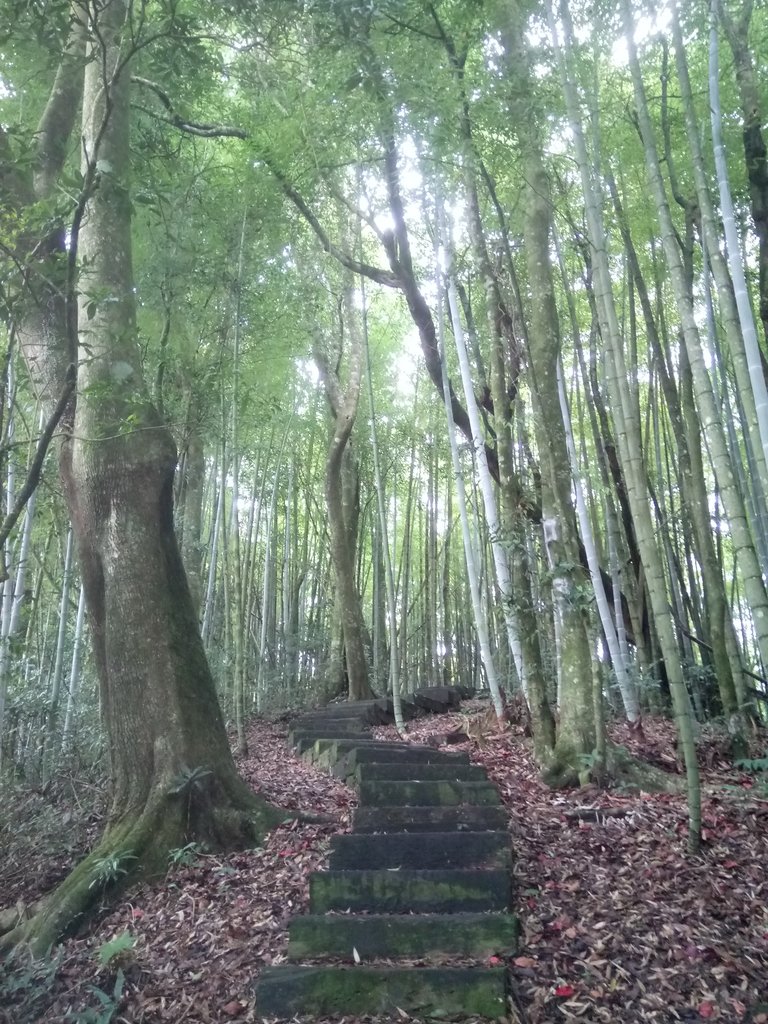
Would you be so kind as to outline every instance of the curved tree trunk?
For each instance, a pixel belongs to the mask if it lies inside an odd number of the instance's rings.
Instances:
[[[78,925],[111,885],[165,870],[168,851],[193,839],[220,848],[253,843],[282,817],[240,780],[234,765],[173,528],[172,489],[176,457],[173,441],[149,400],[141,369],[135,322],[128,180],[129,151],[128,58],[122,40],[128,5],[114,0],[105,7],[87,7],[92,30],[85,75],[83,109],[83,150],[86,155],[85,178],[99,177],[87,201],[79,242],[80,274],[78,384],[73,430],[61,449],[62,478],[80,556],[105,726],[109,741],[113,787],[111,811],[106,831],[96,848],[46,900],[40,913],[4,941],[27,940],[38,953]],[[117,866],[105,877],[103,863]]]
[[[357,532],[357,478],[352,482],[345,462],[352,458],[349,443],[357,412],[362,376],[363,350],[362,337],[356,319],[351,295],[348,288],[345,305],[350,343],[349,377],[346,390],[342,393],[337,373],[330,369],[322,352],[316,346],[315,359],[321,376],[333,417],[333,428],[326,461],[325,492],[330,538],[330,548],[336,583],[336,598],[341,620],[349,685],[349,700],[367,699],[374,696],[369,683],[362,604],[355,576],[355,556]]]
[[[574,783],[583,769],[582,758],[594,752],[597,738],[592,693],[592,662],[586,629],[587,619],[584,602],[579,597],[587,577],[581,564],[575,516],[571,496],[571,473],[560,404],[557,376],[560,345],[559,323],[549,254],[550,240],[551,202],[548,177],[544,166],[538,127],[529,99],[532,79],[523,42],[524,23],[518,6],[512,4],[508,21],[501,32],[505,51],[505,69],[512,87],[508,105],[516,122],[525,180],[524,237],[530,296],[530,322],[528,332],[528,348],[538,447],[542,455],[542,489],[543,539],[551,567],[554,610],[560,616],[561,646],[559,663],[561,706],[553,761],[546,774],[554,784]]]

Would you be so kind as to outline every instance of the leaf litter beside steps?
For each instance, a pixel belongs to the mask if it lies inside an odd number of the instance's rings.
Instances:
[[[683,797],[586,790],[553,793],[540,783],[525,740],[514,730],[509,734],[488,734],[483,748],[469,743],[449,749],[469,750],[474,761],[487,767],[509,810],[516,882],[516,904],[524,929],[521,947],[509,963],[518,999],[509,1009],[508,1024],[557,1024],[568,1021],[665,1024],[677,1021],[768,1022],[768,946],[768,883],[768,808],[751,779],[706,753],[705,850],[696,859],[684,856],[686,823]],[[114,1024],[203,1024],[258,1020],[250,989],[262,966],[284,961],[289,916],[308,910],[308,874],[325,866],[328,838],[348,828],[354,793],[335,779],[306,765],[285,750],[285,730],[259,721],[250,728],[251,756],[239,768],[253,787],[284,808],[330,818],[324,824],[291,821],[274,831],[263,849],[222,856],[205,856],[170,872],[166,881],[131,892],[87,937],[64,943],[57,972],[29,980],[35,994],[30,1014],[22,1016],[23,991],[0,1001],[2,1024],[59,1024],[100,1020],[86,1013],[100,1005],[92,986],[112,994],[117,965],[99,969],[95,953],[110,939],[128,930],[136,942],[120,964],[126,979]],[[37,857],[29,842],[24,848],[25,876],[20,880],[12,839],[3,836],[14,871],[0,877],[12,890],[11,901],[0,891],[0,906],[21,898],[30,903],[43,894],[54,842],[48,833]],[[670,723],[646,721],[644,740],[629,739],[617,728],[615,738],[659,766],[677,770]],[[68,808],[56,865],[57,876],[67,869],[93,830],[93,807]],[[463,725],[461,714],[422,717],[409,725],[409,740],[416,742]],[[344,1018],[346,1024],[378,1024],[411,1017],[403,1011],[395,1017]],[[379,738],[396,739],[392,726],[375,730]],[[623,814],[602,818],[593,813],[601,806]],[[488,705],[470,701],[462,710],[470,714]],[[588,809],[589,819],[567,816]]]
[[[541,784],[528,747],[514,729],[509,733],[487,732],[485,745],[465,744],[446,749],[469,750],[473,761],[486,767],[510,814],[511,845],[515,854],[516,906],[524,928],[520,951],[510,964],[514,984],[530,1024],[552,1024],[563,1021],[670,1024],[677,1021],[768,1022],[768,800],[752,777],[732,769],[722,755],[722,738],[713,737],[702,746],[704,848],[697,857],[685,856],[687,820],[684,796],[585,789],[555,792]],[[626,728],[616,726],[612,739],[670,773],[678,771],[673,726],[665,720],[645,720],[643,738],[628,737]],[[409,739],[422,741],[436,728],[433,721],[415,721]],[[462,715],[441,716],[440,733],[465,724]],[[488,708],[487,701],[464,704],[464,712]],[[375,730],[380,738],[395,738],[391,726]],[[599,807],[616,813],[601,817]]]

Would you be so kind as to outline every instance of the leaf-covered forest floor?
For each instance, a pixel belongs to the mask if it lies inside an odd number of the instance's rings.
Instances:
[[[476,762],[486,766],[509,811],[516,875],[516,909],[524,927],[520,948],[509,964],[517,997],[504,1020],[512,1024],[557,1024],[564,1021],[668,1024],[675,1021],[768,1022],[768,788],[729,766],[716,737],[703,740],[700,750],[705,786],[705,846],[699,855],[687,858],[684,796],[595,790],[551,792],[540,781],[519,728],[504,734],[489,733],[483,745],[464,745]],[[240,763],[241,772],[260,793],[285,809],[328,815],[328,824],[287,823],[274,831],[263,849],[223,856],[179,852],[165,880],[130,892],[85,936],[63,943],[49,963],[6,965],[0,979],[1,1024],[205,1024],[257,1020],[250,988],[261,967],[284,960],[287,918],[308,908],[308,873],[324,866],[329,836],[347,829],[355,794],[331,776],[304,765],[285,748],[286,726],[258,721],[249,730],[251,756]],[[71,778],[42,795],[19,786],[0,814],[0,908],[35,901],[60,880],[101,831],[103,793],[82,779]],[[644,736],[629,738],[621,726],[613,728],[613,739],[670,773],[677,772],[672,726],[664,720],[645,721]],[[460,715],[421,718],[409,728],[414,741],[464,724]],[[128,931],[133,946],[102,967],[98,960],[105,943]],[[118,966],[125,980],[119,999],[114,999]],[[599,818],[589,808],[610,808],[614,813]],[[369,1024],[391,1018],[365,1018]]]

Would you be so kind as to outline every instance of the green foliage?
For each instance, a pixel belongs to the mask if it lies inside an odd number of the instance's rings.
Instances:
[[[206,851],[202,844],[195,842],[191,842],[182,847],[170,850],[168,854],[169,867],[174,868],[185,866],[191,866]]]
[[[89,986],[89,991],[95,996],[99,1003],[99,1007],[76,1011],[70,1011],[65,1019],[72,1021],[76,1024],[109,1024],[114,1018],[120,1007],[125,979],[122,969],[118,969],[111,995],[96,986]]]
[[[762,757],[754,758],[742,758],[735,761],[734,763],[736,767],[748,772],[757,773],[768,773],[768,750]]]
[[[123,957],[125,953],[135,948],[136,938],[127,930],[122,933],[113,937],[112,939],[102,944],[96,951],[96,957],[101,966],[107,966],[113,963],[117,959]]]
[[[581,754],[578,757],[579,762],[586,768],[590,770],[601,763],[602,759],[597,750],[594,750],[589,753]]]
[[[130,850],[113,854],[95,861],[95,876],[90,884],[89,889],[99,885],[105,888],[109,885],[114,884],[123,876],[127,874],[127,868],[123,866],[127,861],[137,859]]]
[[[191,795],[195,791],[202,792],[203,788],[203,780],[212,775],[211,771],[201,766],[190,768],[183,766],[180,772],[172,781],[169,793],[174,795],[183,794]]]
[[[42,1019],[39,1012],[39,1006],[50,996],[62,958],[61,951],[54,956],[34,957],[20,946],[4,962],[0,962],[0,1004],[4,1007],[13,1007],[13,1019],[21,1021]]]

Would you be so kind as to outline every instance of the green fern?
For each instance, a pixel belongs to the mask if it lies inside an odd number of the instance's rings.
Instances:
[[[211,771],[201,766],[190,768],[183,766],[179,773],[172,781],[169,793],[176,795],[177,794],[190,793],[194,790],[202,790],[202,780],[212,775]]]
[[[121,956],[135,947],[136,938],[127,930],[122,933],[113,937],[112,939],[102,944],[96,951],[96,956],[101,966],[108,966],[112,961]]]

